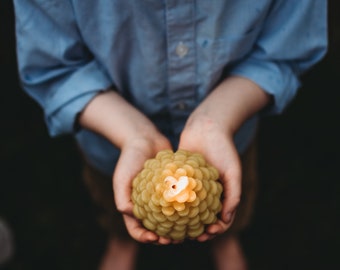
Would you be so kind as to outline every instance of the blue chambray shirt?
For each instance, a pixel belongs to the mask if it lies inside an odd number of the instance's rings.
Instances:
[[[23,89],[42,106],[51,137],[73,132],[76,116],[99,91],[112,87],[153,121],[162,132],[168,136],[175,146],[187,118],[193,110],[223,78],[233,74],[245,77],[255,82],[265,91],[272,95],[274,102],[269,111],[273,113],[281,113],[294,96],[299,86],[299,75],[321,59],[325,54],[327,45],[326,0],[210,0],[103,0],[99,1],[85,0],[15,0],[18,67]],[[105,139],[83,128],[74,135],[89,161],[104,173],[111,175],[120,151]],[[256,124],[256,116],[247,121],[235,136],[236,147],[242,152],[254,135]]]

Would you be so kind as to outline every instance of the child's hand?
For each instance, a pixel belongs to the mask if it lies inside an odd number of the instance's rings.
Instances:
[[[145,161],[150,158],[155,156],[158,151],[172,148],[167,139],[159,132],[152,122],[117,93],[110,90],[97,95],[86,107],[79,117],[79,122],[81,126],[96,132],[107,138],[111,143],[117,146],[122,151],[113,177],[113,188],[116,204],[119,211],[122,212],[126,225],[128,231],[135,240],[142,242],[153,242],[161,244],[169,244],[170,240],[159,237],[155,234],[145,229],[139,221],[133,216],[132,209],[133,208],[131,200],[132,180],[142,168]]]
[[[247,119],[267,105],[271,99],[261,88],[251,81],[245,78],[239,77],[231,77],[226,79],[219,85],[211,93],[196,109],[189,118],[181,135],[179,148],[202,154],[212,166],[216,167],[220,174],[220,179],[223,185],[224,191],[224,197],[222,203],[222,210],[220,218],[215,224],[208,226],[205,233],[198,238],[199,241],[205,241],[212,238],[216,235],[223,233],[231,226],[241,195],[241,166],[238,153],[233,141],[233,136],[239,128]]]
[[[152,133],[146,132],[146,135],[150,135],[150,137],[143,137],[137,133],[135,138],[131,138],[121,150],[121,154],[117,164],[113,179],[113,187],[117,208],[123,215],[127,230],[132,237],[139,242],[148,243],[169,244],[171,240],[159,236],[143,227],[140,221],[135,218],[132,212],[133,206],[131,199],[132,183],[133,179],[143,167],[144,162],[148,159],[154,157],[158,151],[166,149],[171,149],[171,146],[167,139],[160,134],[156,134],[153,130]]]
[[[215,123],[209,119],[202,117],[185,128],[181,136],[179,148],[201,153],[207,160],[212,165],[219,171],[220,176],[220,180],[223,185],[224,192],[223,194],[222,209],[220,217],[217,222],[207,227],[207,228],[204,234],[198,237],[197,241],[205,241],[212,238],[216,235],[224,232],[231,226],[241,195],[241,169],[239,157],[234,145],[234,144],[231,134],[229,136]]]

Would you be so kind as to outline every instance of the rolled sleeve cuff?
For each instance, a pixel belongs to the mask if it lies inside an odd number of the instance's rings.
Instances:
[[[283,112],[283,111],[292,100],[296,94],[297,91],[300,86],[300,83],[297,77],[293,72],[292,68],[287,63],[263,61],[255,59],[249,59],[237,65],[232,69],[231,74],[247,78],[255,83],[267,93],[273,96],[274,103],[266,111],[266,113],[273,114],[278,114]]]
[[[53,96],[49,100],[51,103],[46,106],[45,117],[50,136],[56,136],[69,133],[75,133],[75,124],[77,116],[84,108],[99,92],[109,88],[112,84],[108,77],[95,62],[92,62],[71,75],[55,92]]]

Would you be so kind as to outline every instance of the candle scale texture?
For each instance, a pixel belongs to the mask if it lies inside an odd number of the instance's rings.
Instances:
[[[141,220],[143,224],[148,230],[153,231],[160,236],[176,240],[183,240],[186,238],[195,238],[199,236],[204,232],[205,226],[214,223],[222,207],[221,203],[222,185],[218,180],[219,176],[217,170],[206,162],[202,155],[184,150],[179,150],[175,152],[168,150],[163,150],[158,153],[155,158],[147,160],[142,171],[137,175],[133,181],[132,200],[134,205],[133,212],[136,217]]]

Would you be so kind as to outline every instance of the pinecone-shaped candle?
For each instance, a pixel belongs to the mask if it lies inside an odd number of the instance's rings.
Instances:
[[[220,199],[222,191],[222,186],[218,181],[219,176],[217,170],[206,162],[202,155],[184,150],[179,150],[175,153],[170,150],[163,150],[158,153],[155,158],[147,160],[142,171],[137,175],[133,181],[132,199],[134,206],[133,211],[136,218],[140,219],[145,227],[159,235],[176,240],[182,240],[186,238],[195,238],[201,235],[204,231],[206,225],[214,223],[217,219],[216,215],[220,212],[222,207]]]

